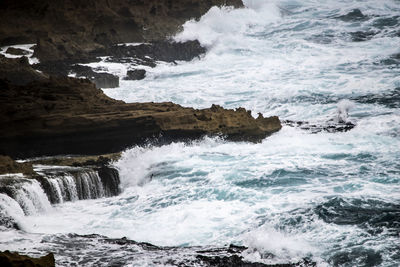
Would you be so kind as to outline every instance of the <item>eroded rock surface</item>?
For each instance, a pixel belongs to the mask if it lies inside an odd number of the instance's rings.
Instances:
[[[0,79],[7,80],[13,84],[20,85],[24,85],[30,82],[39,80],[43,80],[47,78],[47,76],[32,69],[28,62],[28,58],[25,57],[13,59],[7,58],[0,54]]]
[[[0,103],[1,107],[0,118],[0,153],[16,157],[64,154],[101,154],[120,151],[127,147],[149,141],[153,141],[162,143],[178,140],[190,140],[207,135],[223,135],[232,140],[259,141],[280,129],[281,125],[277,117],[264,118],[260,115],[256,120],[251,116],[250,112],[242,108],[235,110],[229,110],[214,105],[210,108],[201,110],[187,108],[171,103],[135,103],[129,104],[109,98],[91,82],[87,80],[63,77],[65,78],[52,78],[41,81],[36,81],[24,86],[12,84],[4,80],[0,81]]]
[[[0,22],[0,45],[6,45],[26,43],[38,43],[34,53],[42,62],[47,61],[71,59],[84,59],[88,52],[114,44],[130,42],[149,42],[163,39],[176,33],[184,22],[192,18],[197,19],[209,10],[213,5],[231,5],[237,7],[243,6],[242,0],[202,0],[198,1],[186,0],[148,0],[144,1],[138,0],[118,0],[114,1],[100,0],[76,1],[72,0],[62,1],[47,0],[41,1],[5,0],[0,2],[0,11],[2,15]]]

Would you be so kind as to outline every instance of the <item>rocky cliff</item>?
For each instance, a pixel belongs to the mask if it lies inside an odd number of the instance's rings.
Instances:
[[[16,85],[4,80],[0,80],[0,153],[16,157],[21,157],[62,154],[100,154],[120,151],[127,147],[149,141],[160,142],[167,142],[187,139],[191,140],[206,135],[222,135],[233,140],[259,141],[282,128],[278,117],[264,118],[260,115],[257,119],[252,118],[250,112],[244,109],[228,110],[218,106],[200,110],[184,107],[171,103],[135,103],[129,104],[109,98],[93,84],[87,80],[66,78],[51,78],[43,80],[38,80],[25,85]]]
[[[88,52],[103,48],[112,44],[130,42],[145,42],[162,40],[176,32],[184,22],[192,18],[198,18],[205,13],[213,6],[229,5],[240,8],[243,4],[241,0],[115,0],[89,0],[85,1],[67,0],[45,0],[41,1],[25,0],[2,0],[0,4],[0,12],[2,16],[0,23],[0,46],[24,43],[37,43],[35,54],[42,62],[50,60],[63,60],[69,58],[84,59]]]

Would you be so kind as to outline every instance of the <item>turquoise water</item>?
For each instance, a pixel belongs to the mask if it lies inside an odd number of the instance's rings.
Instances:
[[[213,8],[197,22],[189,21],[184,26],[184,31],[176,36],[176,40],[197,39],[210,50],[206,55],[191,62],[178,62],[178,66],[161,63],[155,68],[147,68],[147,77],[141,81],[121,81],[120,88],[105,90],[106,95],[129,102],[144,101],[172,101],[181,105],[202,108],[217,104],[229,108],[244,107],[252,110],[255,117],[259,111],[266,116],[277,115],[283,120],[305,121],[321,125],[337,118],[339,111],[349,111],[346,120],[356,124],[353,130],[343,133],[312,133],[286,125],[277,133],[257,144],[228,142],[218,138],[207,138],[189,144],[175,143],[160,147],[135,147],[127,150],[115,165],[120,170],[122,194],[117,197],[59,204],[52,211],[26,217],[26,235],[17,236],[21,241],[12,243],[17,248],[37,249],[27,241],[40,239],[43,233],[50,237],[57,233],[102,234],[111,237],[123,237],[165,246],[221,246],[232,243],[249,247],[242,255],[248,260],[269,263],[294,261],[309,257],[321,266],[398,266],[400,262],[400,82],[399,78],[400,66],[400,2],[393,0],[371,1],[308,0],[304,1],[246,1],[246,9]],[[123,76],[130,65],[108,65],[114,72]],[[2,249],[11,243],[0,243]],[[359,15],[354,9],[359,9],[364,16]]]

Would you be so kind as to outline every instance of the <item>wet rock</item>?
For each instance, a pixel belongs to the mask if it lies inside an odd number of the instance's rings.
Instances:
[[[9,81],[9,83],[16,85],[25,85],[33,81],[46,80],[47,76],[43,74],[36,71],[29,66],[28,58],[24,57],[14,59],[8,58],[0,54],[0,79],[4,79]],[[2,86],[7,86],[3,84]]]
[[[127,71],[127,74],[124,80],[140,80],[144,79],[146,75],[146,71],[142,69],[134,69],[136,70],[131,70]]]
[[[108,62],[133,63],[139,65],[144,65],[154,67],[157,61],[171,62],[174,63],[179,60],[184,61],[189,61],[206,53],[206,49],[200,45],[200,44],[197,40],[193,41],[179,42],[173,42],[166,40],[164,41],[158,41],[150,43],[146,43],[134,46],[123,45],[113,46],[106,49],[93,52],[93,55],[98,57],[106,55],[110,57],[106,58]]]
[[[0,252],[0,266],[9,267],[16,267],[14,266],[23,267],[32,267],[30,266],[39,267],[50,267],[55,266],[55,261],[53,253],[50,253],[47,255],[39,258],[35,258],[19,254],[15,252],[11,252],[7,250],[3,252]]]
[[[78,64],[76,63],[87,63],[91,61],[100,61],[99,57],[107,56],[106,61],[110,62],[127,63],[134,65],[142,65],[155,67],[157,61],[174,62],[180,60],[189,61],[205,53],[206,49],[200,45],[199,41],[189,41],[181,43],[166,41],[160,41],[152,43],[137,45],[138,46],[117,45],[106,48],[98,49],[88,54],[84,57],[78,59],[70,58],[66,58],[63,60],[41,62],[33,66],[34,68],[51,75],[64,76],[74,72],[79,77],[84,77],[94,82],[98,88],[113,88],[119,86],[119,77],[112,74],[108,74],[103,71],[99,72],[95,72],[92,68]],[[129,71],[126,79],[143,79],[145,75],[145,70],[139,70]]]
[[[80,65],[74,65],[71,67],[71,71],[75,73],[77,77],[83,77],[88,79],[93,82],[96,86],[98,88],[112,88],[119,87],[119,77],[115,75],[109,73],[103,72],[95,72],[91,67]]]
[[[28,55],[30,52],[26,50],[18,48],[10,47],[6,50],[6,53],[13,55]]]
[[[280,120],[276,117],[264,118],[260,115],[256,120],[251,116],[250,112],[242,108],[235,110],[230,110],[217,106],[208,109],[198,110],[191,108],[187,108],[171,103],[137,103],[129,104],[109,98],[100,90],[87,80],[68,78],[51,78],[44,81],[34,82],[25,86],[16,86],[3,81],[4,86],[0,92],[0,122],[0,153],[16,157],[65,154],[101,154],[121,151],[127,147],[151,141],[161,144],[179,140],[191,140],[199,138],[205,135],[221,135],[231,140],[258,142],[281,128]]]
[[[292,127],[300,128],[300,129],[308,131],[314,134],[316,133],[325,132],[331,133],[344,132],[350,131],[352,129],[356,126],[354,123],[350,122],[338,122],[330,121],[323,124],[312,124],[308,122],[302,121],[283,120],[282,124]]]
[[[147,42],[164,39],[175,34],[184,22],[193,18],[197,19],[215,5],[232,5],[236,7],[243,7],[242,0],[202,0],[198,1],[180,0],[171,1],[165,0],[132,1],[128,0],[115,1],[111,4],[106,0],[90,0],[83,2],[79,2],[71,0],[60,2],[49,0],[39,1],[5,0],[0,2],[0,11],[2,15],[0,22],[0,45],[9,45],[21,43],[39,43],[35,50],[35,55],[41,62],[62,60],[74,58],[83,58],[96,48],[105,47],[118,43]]]
[[[345,15],[339,16],[336,18],[346,22],[356,21],[360,21],[367,20],[368,18],[368,16],[366,16],[358,9],[353,9],[353,10]]]

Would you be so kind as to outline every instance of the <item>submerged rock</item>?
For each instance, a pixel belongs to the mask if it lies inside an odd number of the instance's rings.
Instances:
[[[313,124],[308,122],[302,121],[285,120],[281,122],[285,125],[292,127],[300,128],[300,129],[308,131],[314,134],[316,133],[325,132],[331,133],[344,132],[350,131],[352,129],[357,125],[351,122],[339,122],[331,121],[321,124]]]
[[[52,252],[47,255],[39,258],[35,258],[19,254],[15,252],[11,252],[7,250],[3,252],[0,252],[0,266],[7,267],[12,267],[16,266],[21,267],[32,267],[30,266],[38,267],[50,267],[55,266],[55,262],[54,255]]]

